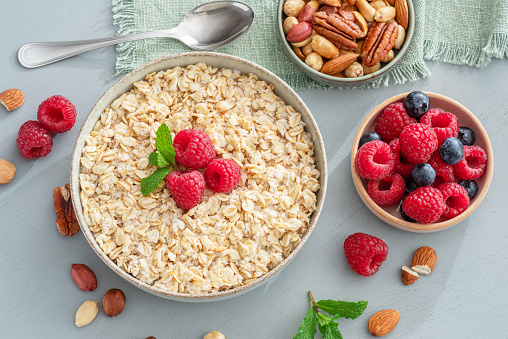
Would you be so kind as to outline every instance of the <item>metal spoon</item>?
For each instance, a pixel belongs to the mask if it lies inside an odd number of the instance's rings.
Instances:
[[[118,36],[109,38],[77,41],[29,43],[22,46],[18,52],[18,59],[21,65],[27,68],[36,68],[52,63],[92,50],[120,43],[142,39],[162,37],[176,38],[192,49],[206,51],[220,48],[234,41],[246,32],[250,27],[254,19],[254,12],[250,7],[240,2],[221,1],[203,4],[190,11],[180,24],[172,29]]]

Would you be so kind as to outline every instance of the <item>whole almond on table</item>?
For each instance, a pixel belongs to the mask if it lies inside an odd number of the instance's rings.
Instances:
[[[15,109],[20,107],[24,102],[24,96],[21,90],[17,89],[8,89],[0,94],[0,103],[2,103],[8,111],[11,111]]]
[[[87,266],[83,264],[71,264],[71,275],[78,287],[82,290],[94,291],[97,286],[97,279],[93,271]]]
[[[397,310],[391,309],[380,311],[372,315],[368,323],[368,329],[371,334],[375,336],[380,337],[385,335],[392,331],[397,324],[399,320],[400,316]]]
[[[8,183],[12,180],[14,176],[16,171],[16,167],[13,164],[8,161],[1,159],[0,160],[0,184],[4,184]]]
[[[434,269],[437,263],[437,255],[434,249],[428,246],[424,246],[417,249],[413,257],[411,268],[415,271],[421,274],[429,275]]]
[[[123,312],[126,302],[126,298],[124,292],[119,289],[109,289],[104,295],[102,302],[102,307],[105,314],[110,317],[115,317]]]

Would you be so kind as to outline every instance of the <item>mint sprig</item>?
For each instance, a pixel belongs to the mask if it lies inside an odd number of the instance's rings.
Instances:
[[[316,332],[316,324],[324,339],[341,339],[343,338],[338,328],[339,323],[335,320],[339,318],[346,318],[355,319],[363,313],[367,306],[368,301],[349,302],[345,301],[323,300],[316,302],[313,297],[311,292],[308,291],[311,302],[311,306],[300,325],[298,334],[292,339],[313,339]]]
[[[156,132],[156,136],[155,143],[157,148],[157,152],[152,152],[149,156],[149,163],[158,167],[152,174],[141,181],[141,191],[144,196],[147,196],[156,189],[172,169],[175,162],[175,151],[172,142],[172,137],[169,128],[165,123],[159,126]]]

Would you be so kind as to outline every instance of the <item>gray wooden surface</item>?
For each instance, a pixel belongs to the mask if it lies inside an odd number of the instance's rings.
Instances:
[[[21,88],[27,98],[20,109],[9,113],[0,106],[0,158],[11,161],[17,168],[17,174],[11,183],[0,187],[0,338],[143,338],[152,335],[158,338],[184,338],[197,339],[213,329],[220,330],[228,338],[293,338],[309,305],[307,291],[311,290],[317,299],[369,300],[366,313],[356,320],[343,320],[339,326],[344,338],[368,338],[367,321],[371,314],[386,308],[396,308],[401,314],[400,322],[389,338],[507,338],[508,272],[506,268],[508,248],[506,196],[508,189],[506,173],[508,147],[506,141],[507,118],[508,64],[507,60],[495,60],[486,68],[481,69],[431,62],[432,77],[418,82],[373,90],[303,91],[299,93],[312,111],[324,137],[329,163],[329,186],[324,209],[315,231],[295,260],[269,283],[247,294],[222,302],[191,304],[166,300],[146,293],[125,282],[100,261],[80,233],[70,239],[62,236],[56,231],[51,189],[69,181],[70,156],[81,124],[95,102],[114,81],[115,49],[111,47],[85,54],[44,68],[30,70],[20,67],[16,57],[17,49],[25,42],[95,38],[114,35],[110,0],[91,0],[13,1],[1,0],[0,5],[0,91],[10,88]],[[446,95],[462,103],[477,115],[487,129],[494,147],[496,171],[490,191],[483,203],[468,219],[451,229],[434,234],[412,234],[392,228],[379,220],[362,204],[351,181],[349,153],[355,131],[366,114],[381,101],[396,94],[412,90],[432,91]],[[20,124],[35,118],[39,102],[54,94],[65,95],[78,109],[77,125],[69,132],[55,137],[53,150],[47,157],[36,160],[23,160],[16,147],[15,141]],[[343,240],[357,230],[383,238],[389,246],[389,256],[377,274],[368,278],[357,276],[348,267],[343,254]],[[101,300],[104,291],[114,287],[123,289],[127,297],[127,307],[119,317],[111,319],[100,313],[91,325],[78,329],[74,324],[74,313],[86,299]],[[423,245],[434,247],[438,254],[438,265],[432,275],[420,279],[413,286],[403,286],[400,280],[400,266],[409,263],[415,249]],[[70,278],[70,263],[85,263],[94,270],[100,281],[95,292],[81,292]]]

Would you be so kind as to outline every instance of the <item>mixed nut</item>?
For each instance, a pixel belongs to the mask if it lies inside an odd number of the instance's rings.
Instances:
[[[405,41],[405,33],[408,26],[408,6],[406,0],[389,1],[385,0],[317,0],[286,0],[283,7],[286,17],[282,25],[287,40],[292,46],[294,53],[311,68],[325,74],[338,77],[357,78],[375,72],[381,68],[381,63],[387,63],[393,60],[395,55],[393,48],[400,49]]]

